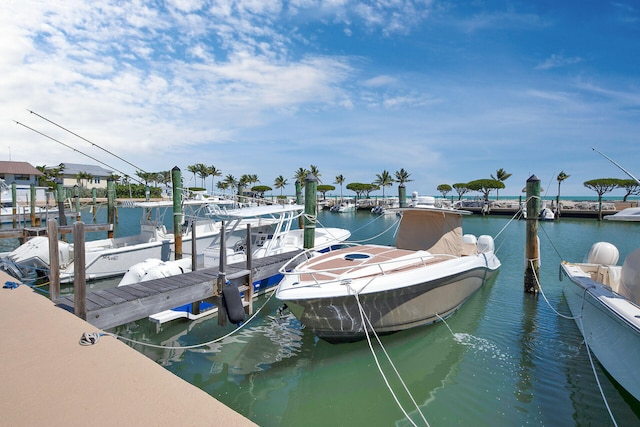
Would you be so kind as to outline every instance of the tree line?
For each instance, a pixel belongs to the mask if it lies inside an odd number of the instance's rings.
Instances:
[[[216,183],[215,178],[222,176],[222,170],[212,165],[198,163],[187,166],[187,171],[192,173],[195,183],[199,177],[201,187],[193,186],[189,187],[190,191],[206,190],[206,180],[211,177],[211,192],[216,188],[225,194],[228,190],[242,196],[246,189],[258,197],[264,197],[265,193],[274,189],[267,185],[255,185],[261,182],[256,174],[244,174],[237,178],[230,173]],[[110,178],[116,182],[117,197],[144,197],[147,190],[151,191],[151,197],[161,197],[161,191],[157,184],[171,184],[171,171],[147,172],[137,170],[138,181],[131,177],[112,174]],[[393,174],[386,170],[379,172],[371,183],[353,182],[347,184],[345,176],[341,174],[336,176],[332,184],[340,185],[340,198],[343,199],[343,188],[354,192],[357,198],[369,198],[372,192],[382,190],[383,199],[385,195],[385,189],[397,183],[400,187],[411,181],[409,172],[403,168]],[[490,178],[473,180],[465,183],[439,184],[436,189],[445,199],[449,193],[455,190],[460,201],[465,194],[473,191],[481,193],[484,199],[488,200],[491,192],[496,190],[496,199],[499,199],[499,190],[505,188],[504,182],[513,175],[502,168],[498,168],[495,174],[490,174]],[[631,195],[640,195],[640,185],[633,179],[599,178],[583,182],[584,186],[596,192],[600,202],[604,195],[617,189],[624,189],[623,202]],[[321,172],[315,164],[307,168],[300,167],[294,172],[293,181],[304,187],[306,177],[311,174],[319,180],[317,191],[326,199],[326,193],[337,189],[334,185],[322,184]],[[48,168],[44,166],[37,166],[38,170],[44,174],[39,177],[39,185],[55,188],[56,179],[62,177],[65,167]],[[87,188],[94,177],[87,172],[80,172],[74,175],[82,192],[91,191]],[[273,187],[280,190],[279,198],[284,198],[282,189],[290,183],[282,174],[274,179]],[[556,177],[558,185],[556,202],[559,204],[561,184],[571,176],[562,171]],[[155,184],[151,189],[146,188],[151,184]]]

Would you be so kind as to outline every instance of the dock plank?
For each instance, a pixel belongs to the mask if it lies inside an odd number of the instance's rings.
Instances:
[[[87,293],[87,321],[99,328],[106,329],[144,318],[156,313],[186,304],[207,299],[213,297],[218,275],[218,268],[206,268],[178,275],[125,286],[108,289],[103,289]],[[258,281],[274,275],[283,264],[300,252],[296,251],[291,253],[262,258],[253,261],[252,268],[253,280]],[[227,265],[225,278],[235,285],[244,285],[250,272],[246,268],[246,262]],[[74,306],[74,296],[63,297],[55,302],[58,306],[73,312]]]

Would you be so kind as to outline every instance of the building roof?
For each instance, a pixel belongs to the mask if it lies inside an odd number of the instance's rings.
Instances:
[[[34,175],[38,176],[43,175],[40,171],[33,166],[27,162],[5,161],[0,161],[0,173],[4,174],[25,175]]]
[[[105,169],[99,166],[94,165],[90,165],[69,163],[60,163],[60,165],[53,167],[48,167],[45,169],[51,169],[64,166],[62,173],[64,176],[75,175],[81,172],[89,174],[96,177],[110,177],[113,173],[113,171]]]

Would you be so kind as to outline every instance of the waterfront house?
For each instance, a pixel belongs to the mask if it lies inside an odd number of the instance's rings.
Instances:
[[[3,188],[1,202],[4,205],[10,205],[12,202],[12,197],[10,187],[16,183],[16,196],[18,203],[27,204],[30,199],[30,189],[31,185],[38,186],[38,177],[44,174],[27,162],[11,161],[0,161],[0,177],[7,187]],[[36,200],[41,201],[45,201],[45,193],[46,189],[42,187],[36,187]]]
[[[113,171],[105,169],[99,166],[82,164],[68,163],[60,163],[59,165],[51,167],[47,167],[46,170],[60,169],[60,176],[63,181],[63,186],[68,188],[77,185],[82,188],[94,188],[98,189],[107,187],[107,179],[112,176]]]

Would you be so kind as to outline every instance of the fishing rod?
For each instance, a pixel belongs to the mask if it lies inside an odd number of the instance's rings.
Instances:
[[[66,128],[31,110],[26,109],[31,113],[48,122],[85,141],[92,145],[92,146],[96,147],[126,163],[140,171],[146,174],[145,170],[129,162],[123,158],[103,148],[89,140]]]
[[[639,184],[640,186],[640,181],[628,171],[625,169],[620,165],[610,158],[598,150],[592,147],[592,149],[607,159],[620,169]]]
[[[43,136],[62,145],[95,161],[103,165],[124,175],[125,177],[130,178],[139,183],[143,185],[143,182],[135,178],[130,176],[124,172],[119,170],[114,167],[107,164],[95,158],[60,141],[35,129],[24,124],[14,120],[15,123]]]

